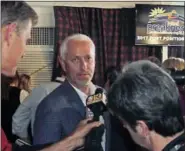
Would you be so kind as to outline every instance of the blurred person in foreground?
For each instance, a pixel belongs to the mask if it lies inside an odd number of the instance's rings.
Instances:
[[[135,142],[141,146],[151,151],[185,151],[185,135],[183,117],[180,109],[179,102],[179,93],[174,80],[162,69],[153,63],[149,61],[137,61],[128,65],[123,69],[122,74],[116,82],[112,86],[108,93],[108,107],[111,113],[112,113],[121,121],[123,126],[127,129]]]
[[[30,37],[31,30],[32,26],[36,25],[37,21],[38,21],[38,17],[35,11],[26,3],[22,1],[2,1],[1,4],[1,49],[2,61],[1,70],[4,75],[12,77],[14,76],[17,68],[17,65],[24,53],[26,46],[26,42]],[[84,142],[84,138],[91,129],[95,127],[97,127],[102,123],[96,122],[89,124],[87,124],[87,123],[89,119],[82,121],[81,121],[76,130],[70,136],[66,137],[63,141],[59,141],[59,142],[45,149],[42,150],[45,151],[63,151],[61,150],[69,151],[73,150],[77,147],[81,146]],[[1,150],[5,151],[18,150],[18,151],[25,150],[27,151],[32,150],[38,150],[44,147],[30,146],[22,146],[22,147],[15,144],[10,144],[7,139],[5,134],[2,128],[1,129]]]
[[[117,78],[119,74],[119,69],[118,71],[117,67],[113,66],[109,66],[106,70],[104,76],[105,82],[104,84],[104,88],[107,92],[111,86]]]

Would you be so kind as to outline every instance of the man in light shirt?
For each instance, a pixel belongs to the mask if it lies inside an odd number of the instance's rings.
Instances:
[[[33,135],[33,126],[35,119],[35,114],[38,104],[49,94],[61,84],[62,83],[56,82],[49,82],[40,85],[32,90],[30,94],[24,101],[22,104],[21,103],[13,116],[12,121],[12,132],[16,135],[20,137],[22,139],[28,141],[30,141],[30,137],[28,131],[29,125],[31,122],[31,127],[32,137]]]

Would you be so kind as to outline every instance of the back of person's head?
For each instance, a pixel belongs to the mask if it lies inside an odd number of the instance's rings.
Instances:
[[[185,68],[185,60],[181,58],[176,58],[177,68],[177,70],[184,70]]]
[[[162,65],[163,68],[166,69],[171,69],[180,70],[184,70],[185,68],[185,63],[184,59],[180,58],[170,57],[164,61]]]
[[[162,66],[164,69],[173,69],[174,68],[175,70],[175,57],[169,57],[169,58],[163,61]]]
[[[147,60],[148,60],[158,65],[159,66],[161,66],[161,62],[158,58],[154,56],[151,56],[146,59]]]
[[[179,94],[178,90],[174,81],[169,74],[167,74],[164,70],[153,63],[149,61],[144,60],[142,61],[137,61],[127,65],[123,70],[121,76],[116,81],[111,88],[108,93],[108,106],[113,113],[114,113],[120,118],[122,122],[126,123],[136,132],[137,121],[144,121],[150,131],[153,131],[165,137],[172,136],[177,133],[182,131],[184,128],[184,123],[182,115],[179,104]]]
[[[19,88],[27,91],[28,92],[30,92],[31,78],[30,76],[26,74],[22,74],[21,76],[20,74],[19,87]]]
[[[106,69],[108,70],[106,70],[104,75],[105,83],[108,81],[109,81],[109,85],[111,86],[117,78],[119,74],[119,69],[118,68],[114,66],[111,66]]]
[[[65,60],[66,55],[68,50],[68,45],[69,41],[89,41],[91,46],[91,50],[94,56],[95,56],[95,47],[94,43],[91,38],[86,35],[78,33],[76,34],[74,34],[69,36],[65,38],[60,47],[60,55],[63,60]]]
[[[32,26],[36,25],[38,21],[38,15],[36,13],[26,2],[22,1],[1,1],[1,25],[2,27],[12,23],[16,23],[17,25],[17,31],[20,31],[26,27],[29,20],[31,19],[32,23]]]

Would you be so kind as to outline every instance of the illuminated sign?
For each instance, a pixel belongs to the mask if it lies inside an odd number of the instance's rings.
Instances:
[[[156,5],[136,5],[136,33],[135,44],[142,45],[165,45],[184,46],[184,7],[182,6],[176,6]]]

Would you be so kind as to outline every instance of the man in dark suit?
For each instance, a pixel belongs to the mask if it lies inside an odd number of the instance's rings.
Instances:
[[[24,53],[26,46],[26,41],[30,38],[31,34],[31,30],[32,26],[36,25],[37,21],[38,21],[38,17],[36,13],[28,4],[23,1],[2,1],[1,4],[1,45],[2,45],[1,50],[2,59],[1,66],[1,70],[2,74],[10,77],[14,76],[17,68],[17,65],[21,58]],[[62,141],[60,141],[42,150],[43,151],[62,151],[60,150],[71,151],[77,147],[82,146],[84,142],[84,138],[92,128],[99,126],[100,124],[99,122],[95,122],[87,124],[88,120],[81,121],[76,130]],[[49,144],[41,146],[24,146],[26,145],[21,146],[14,144],[10,144],[7,139],[6,135],[1,127],[1,150],[6,151],[17,151],[15,150],[22,151],[20,150],[27,151],[34,151],[43,148]]]
[[[91,81],[93,77],[95,68],[95,46],[92,40],[88,36],[81,34],[75,34],[66,38],[63,42],[60,49],[60,63],[66,73],[66,81],[45,98],[37,108],[36,117],[34,125],[33,144],[42,144],[54,142],[63,139],[73,131],[76,127],[79,122],[86,117],[86,100],[88,96],[94,94],[97,87]],[[108,118],[108,113],[105,113],[102,120],[105,121],[106,131],[106,135],[107,136],[103,135],[102,148],[107,151],[109,147],[108,138],[109,140],[108,127],[110,126]]]

